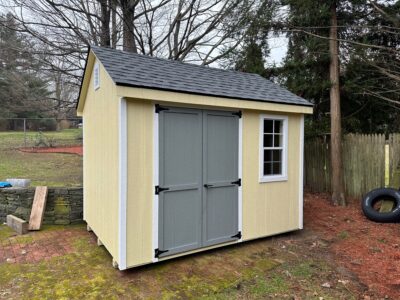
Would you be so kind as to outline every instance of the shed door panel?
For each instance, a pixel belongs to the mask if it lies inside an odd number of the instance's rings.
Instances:
[[[202,144],[201,140],[202,132],[202,111],[190,109],[171,108],[167,111],[163,111],[159,116],[160,128],[159,139],[160,163],[159,170],[160,174],[159,183],[161,187],[170,189],[159,194],[159,249],[169,249],[164,255],[169,255],[201,247],[202,198]]]
[[[229,112],[176,108],[161,111],[159,115],[159,151],[160,155],[159,164],[159,187],[166,189],[159,193],[159,250],[168,251],[159,255],[160,257],[233,240],[232,236],[238,234],[238,186],[232,183],[238,179],[238,117]]]
[[[205,246],[235,240],[232,236],[238,234],[238,185],[231,183],[238,180],[238,117],[229,112],[215,111],[205,111],[203,114],[203,181],[205,185],[203,196],[203,205],[205,213],[203,216],[203,245]]]

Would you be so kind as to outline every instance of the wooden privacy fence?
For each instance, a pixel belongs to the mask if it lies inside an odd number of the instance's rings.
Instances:
[[[400,185],[400,134],[390,134],[387,141],[384,134],[373,134],[369,135],[357,134],[349,134],[344,136],[342,145],[343,151],[343,161],[345,185],[347,196],[360,198],[372,189],[386,185],[398,188]],[[304,181],[306,186],[313,191],[320,192],[331,192],[331,161],[330,144],[328,139],[320,138],[313,138],[315,139],[306,140],[305,145]]]

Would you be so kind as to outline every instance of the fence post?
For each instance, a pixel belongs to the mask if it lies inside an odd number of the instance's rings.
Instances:
[[[24,127],[24,145],[25,149],[27,146],[27,142],[26,137],[27,139],[26,134],[26,118],[24,118],[24,123],[23,121]]]
[[[385,145],[385,178],[384,183],[385,187],[388,187],[390,183],[389,184],[390,178],[390,147],[389,140]]]

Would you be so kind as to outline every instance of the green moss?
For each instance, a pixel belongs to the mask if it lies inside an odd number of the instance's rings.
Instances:
[[[251,294],[255,294],[257,296],[262,296],[273,295],[279,293],[283,293],[287,292],[289,288],[285,280],[282,276],[275,274],[270,278],[257,278],[255,284],[250,288],[250,292]]]
[[[7,239],[8,238],[12,236],[16,235],[16,234],[12,229],[5,225],[0,225],[0,242]]]
[[[34,238],[30,235],[19,235],[21,236],[16,236],[9,239],[9,240],[11,244],[19,244],[24,245],[32,243],[34,240]]]
[[[104,247],[99,247],[94,244],[90,234],[73,236],[72,253],[33,264],[0,264],[0,290],[9,293],[16,299],[81,299],[83,294],[86,299],[219,299],[264,299],[271,296],[277,300],[294,293],[303,299],[315,299],[314,292],[325,299],[352,299],[351,295],[341,285],[331,289],[321,289],[321,284],[326,281],[332,270],[326,262],[311,258],[305,259],[282,252],[260,247],[261,243],[255,243],[232,248],[227,248],[142,267],[123,272],[116,271],[111,265],[111,257]],[[81,233],[85,230],[83,224],[71,226],[44,226],[43,231],[52,230],[59,230],[62,236],[64,230],[74,229]],[[34,239],[41,238],[41,231],[32,235]]]
[[[216,273],[208,273],[207,276],[202,276],[195,274],[180,278],[180,282],[172,285],[162,292],[162,297],[166,299],[180,299],[231,299],[241,286],[249,284],[254,278],[264,276],[264,273],[280,265],[275,261],[268,258],[260,258],[253,264],[250,263],[246,264],[235,272],[224,271],[224,267],[218,266],[213,266],[211,262],[207,262],[202,259],[201,264],[206,264],[210,263],[210,268],[216,268]],[[239,252],[231,252],[232,255],[223,263],[235,265],[236,260],[236,255],[240,254]],[[246,259],[241,252],[241,260],[238,260],[238,264],[243,263]],[[204,257],[208,259],[213,257],[209,255]]]
[[[309,278],[316,272],[315,267],[314,269],[315,265],[312,263],[314,262],[307,261],[294,266],[289,271],[292,275],[302,279]]]
[[[0,285],[1,287],[5,285],[6,283],[11,282],[14,277],[21,272],[21,265],[15,264],[2,263],[4,264],[0,264],[0,272],[1,276],[0,277]]]
[[[260,259],[255,262],[255,266],[262,271],[265,271],[270,270],[279,265],[280,264],[276,261],[268,259]]]
[[[349,233],[346,231],[341,231],[338,236],[340,239],[347,239],[349,237]]]
[[[57,215],[69,215],[71,209],[69,203],[62,197],[57,197],[55,201],[54,202],[54,214]]]
[[[35,264],[9,264],[5,263],[0,265],[0,283],[2,287],[14,288],[13,283],[18,281],[18,289],[24,292],[20,299],[80,299],[84,294],[87,299],[105,298],[106,299],[115,299],[119,298],[126,293],[130,293],[134,290],[117,276],[117,271],[111,267],[111,259],[103,247],[87,246],[88,241],[83,241],[79,239],[76,246],[79,248],[79,251]]]

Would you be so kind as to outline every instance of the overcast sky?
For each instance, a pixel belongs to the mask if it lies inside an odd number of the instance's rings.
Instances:
[[[267,60],[267,63],[274,63],[278,65],[282,62],[286,55],[287,49],[287,42],[288,42],[287,38],[282,36],[283,37],[273,37],[269,39],[270,52],[270,56]]]

